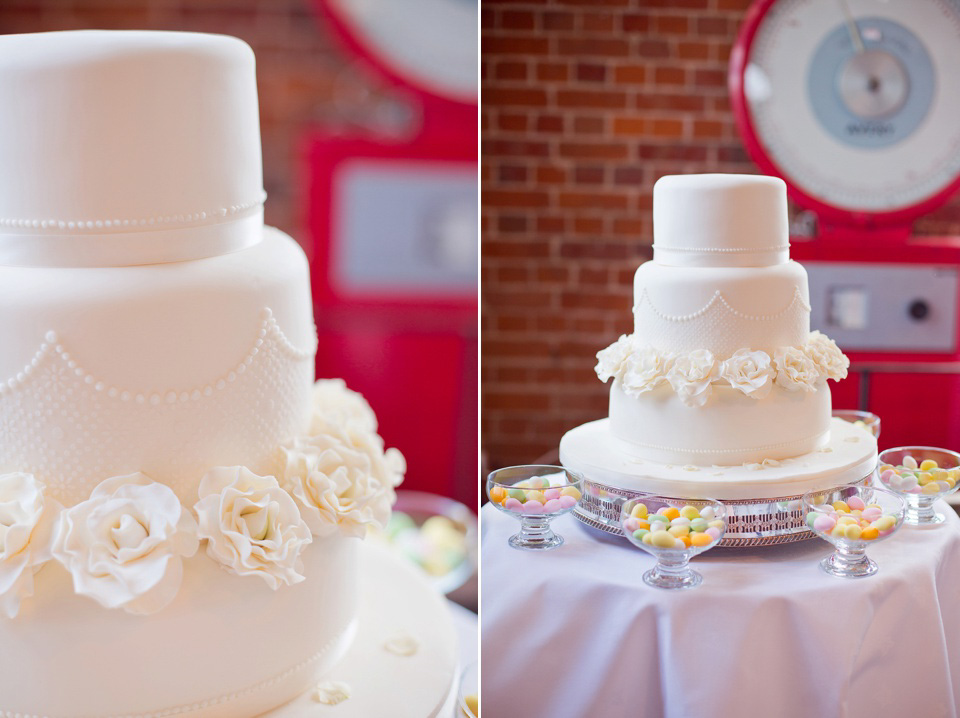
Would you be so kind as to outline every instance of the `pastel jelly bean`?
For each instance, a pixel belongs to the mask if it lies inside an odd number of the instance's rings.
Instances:
[[[491,500],[497,503],[502,503],[507,496],[507,491],[503,487],[497,486],[493,486],[490,490],[489,495]]]
[[[529,514],[542,514],[544,511],[544,505],[539,501],[535,500],[525,501],[522,507],[522,512]]]
[[[866,508],[865,502],[858,496],[854,495],[849,497],[846,502],[852,512],[857,511],[861,511]]]
[[[550,499],[544,503],[543,507],[544,513],[553,513],[562,510],[562,507],[560,503],[559,499]]]
[[[933,475],[929,472],[920,472],[918,476],[918,482],[921,487],[924,487],[933,481]]]
[[[680,516],[687,519],[691,519],[700,517],[699,509],[689,505],[685,505],[679,512]]]
[[[917,469],[918,465],[916,459],[909,455],[906,455],[903,460],[903,466],[907,468],[913,469]]]
[[[919,488],[919,481],[914,475],[902,476],[898,487],[901,491],[908,492],[913,492],[914,490]]]
[[[708,521],[709,521],[715,518],[715,510],[713,506],[706,506],[701,509],[699,513],[700,517]]]
[[[545,498],[543,492],[538,490],[526,490],[526,498],[527,502],[537,502],[541,504],[545,503]]]
[[[925,459],[920,463],[919,468],[924,471],[928,471],[932,469],[938,469],[938,463],[931,459]]]
[[[933,482],[922,486],[922,490],[921,493],[925,495],[933,495],[939,493],[940,489],[937,483]]]
[[[948,491],[952,488],[950,484],[946,481],[936,481],[935,484],[939,489],[939,491],[943,492]]]
[[[580,491],[574,486],[566,486],[560,490],[561,496],[568,496],[572,497],[575,501],[579,501],[582,495]]]
[[[855,524],[847,525],[844,529],[844,534],[845,538],[852,540],[858,540],[861,536],[861,528]]]
[[[882,509],[875,507],[869,507],[863,510],[862,517],[863,519],[869,521],[874,521],[882,515]]]
[[[719,519],[715,519],[708,522],[708,526],[723,530],[724,526],[724,521]]]
[[[672,519],[669,524],[672,526],[684,525],[689,526],[692,521],[688,518],[682,516]]]
[[[815,520],[812,527],[816,530],[821,532],[828,533],[837,525],[837,521],[827,515],[818,515]]]
[[[886,515],[874,521],[871,526],[882,532],[893,528],[896,523],[896,518],[892,516]]]
[[[832,507],[837,511],[841,511],[847,514],[850,510],[850,508],[846,502],[842,500],[838,500],[833,502]]]
[[[551,488],[543,491],[544,497],[547,501],[559,499],[560,495],[560,490],[555,488]]]
[[[708,524],[706,520],[702,518],[696,518],[691,520],[689,525],[692,531],[697,532],[703,532],[707,528]]]
[[[675,537],[680,538],[678,537],[687,536],[690,532],[689,527],[685,525],[678,525],[676,526],[671,526],[668,530],[669,533]]]
[[[624,521],[624,529],[631,533],[635,531],[639,528],[639,523],[637,519],[630,517]]]
[[[874,527],[868,527],[863,529],[861,533],[860,538],[867,541],[874,540],[879,537],[879,531]]]
[[[648,529],[639,528],[633,532],[634,539],[643,540],[644,536],[650,533]]]
[[[690,540],[688,536],[682,536],[676,538],[676,542],[675,547],[678,548],[690,548]]]
[[[652,541],[651,538],[653,534],[653,532],[648,532],[642,536],[642,542],[648,545],[652,545]]]
[[[520,501],[512,497],[508,497],[505,501],[503,505],[506,509],[513,511],[522,511],[523,505]]]
[[[809,528],[815,528],[815,524],[817,519],[824,515],[816,511],[811,511],[806,514],[805,521]]]
[[[666,517],[671,520],[680,516],[680,510],[674,507],[667,507],[662,511],[662,515]]]
[[[576,505],[577,499],[572,496],[568,495],[560,495],[562,496],[558,499],[562,508],[565,509],[571,508]]]
[[[672,548],[676,546],[676,538],[667,531],[655,531],[650,534],[650,541],[653,546],[660,548]]]
[[[714,539],[719,539],[722,531],[718,528],[713,526],[709,526],[704,532],[706,534],[710,536]]]
[[[512,498],[522,502],[526,499],[526,495],[523,489],[516,488],[512,488],[508,490],[508,496]]]
[[[695,547],[701,547],[708,546],[715,538],[705,532],[691,534],[690,539],[690,544]]]
[[[642,503],[636,503],[631,511],[631,515],[636,518],[646,518],[648,515],[648,510],[646,505]]]

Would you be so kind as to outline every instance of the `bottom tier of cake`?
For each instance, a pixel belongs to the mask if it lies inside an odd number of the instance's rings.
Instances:
[[[845,484],[868,481],[877,466],[877,441],[868,431],[839,419],[831,419],[828,441],[817,450],[797,457],[731,466],[702,466],[661,464],[638,458],[632,445],[615,437],[610,430],[609,418],[585,424],[566,433],[560,442],[560,461],[566,467],[584,475],[584,497],[577,509],[577,517],[593,527],[620,534],[620,506],[624,500],[645,492],[675,498],[713,498],[728,504],[729,526],[720,546],[750,546],[781,543],[813,537],[804,524],[800,498],[805,492]]]
[[[157,614],[143,617],[104,608],[73,591],[69,574],[54,562],[37,574],[35,595],[25,601],[16,619],[0,618],[0,717],[29,716],[48,718],[162,718],[168,716],[199,718],[252,718],[312,691],[328,676],[337,681],[341,671],[350,671],[359,694],[392,671],[415,665],[422,674],[408,676],[413,703],[424,708],[413,713],[386,711],[394,715],[429,716],[448,694],[456,667],[455,636],[439,596],[419,577],[398,558],[353,538],[316,539],[303,553],[305,581],[273,591],[258,578],[228,574],[202,552],[184,562],[184,580],[175,601]],[[368,607],[371,591],[391,601],[390,618]],[[391,661],[391,666],[365,673],[349,666],[358,661],[368,667]],[[379,653],[365,648],[355,637],[379,643]],[[353,713],[346,709],[337,715],[375,715],[376,711]],[[419,657],[407,662],[405,653]]]

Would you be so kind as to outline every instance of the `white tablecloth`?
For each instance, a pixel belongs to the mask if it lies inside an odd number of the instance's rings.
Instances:
[[[631,717],[716,718],[758,716],[811,718],[929,718],[960,715],[960,520],[948,505],[936,505],[950,520],[940,527],[923,530],[907,526],[867,551],[881,568],[874,577],[839,580],[820,571],[817,562],[833,548],[821,539],[762,549],[712,549],[691,562],[704,578],[702,586],[688,591],[666,591],[646,586],[640,577],[655,559],[622,539],[589,529],[568,515],[554,521],[554,529],[567,540],[564,546],[548,552],[517,551],[506,544],[519,522],[488,505],[482,510],[481,596],[482,704],[485,715],[503,718]]]

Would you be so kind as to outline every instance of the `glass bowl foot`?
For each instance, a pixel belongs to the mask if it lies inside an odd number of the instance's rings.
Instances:
[[[681,572],[663,571],[658,565],[644,573],[642,577],[645,583],[653,587],[671,590],[679,590],[693,588],[699,586],[703,580],[701,575],[692,569],[687,569]]]
[[[857,578],[869,576],[875,574],[878,570],[878,564],[863,554],[861,559],[851,561],[835,553],[821,560],[820,566],[823,571],[831,575],[843,578]]]
[[[563,537],[552,532],[548,535],[530,536],[524,534],[524,531],[516,534],[508,539],[508,544],[515,549],[528,550],[546,550],[553,549],[562,545],[564,541]]]

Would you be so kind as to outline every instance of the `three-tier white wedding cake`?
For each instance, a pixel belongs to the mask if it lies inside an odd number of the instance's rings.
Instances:
[[[188,33],[83,31],[0,37],[0,717],[80,718],[188,716],[239,718],[262,714],[313,687],[353,649],[361,604],[360,540],[369,526],[384,526],[405,468],[401,454],[384,446],[368,403],[336,380],[313,383],[316,343],[307,260],[294,239],[264,225],[258,103],[253,52],[236,38]],[[419,687],[428,700],[444,701],[455,667],[451,643],[444,642]],[[334,686],[320,697],[330,702],[342,699],[347,688]],[[431,603],[434,624],[447,631]],[[375,654],[360,664],[378,666]]]
[[[634,282],[634,331],[598,354],[597,373],[602,381],[611,380],[609,418],[578,427],[562,437],[561,461],[605,486],[685,498],[705,497],[745,501],[798,496],[807,490],[861,480],[875,468],[876,442],[869,432],[831,417],[831,398],[827,381],[846,378],[849,361],[829,338],[811,328],[807,276],[804,268],[789,259],[786,187],[774,177],[718,174],[662,177],[654,186],[654,257],[637,270]]]

